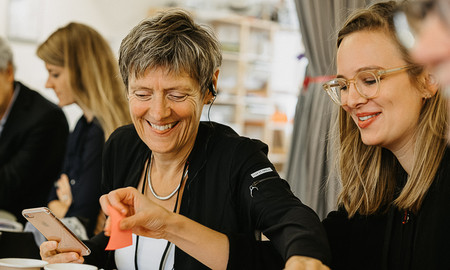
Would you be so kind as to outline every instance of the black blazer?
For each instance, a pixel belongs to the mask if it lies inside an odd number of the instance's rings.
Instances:
[[[3,130],[0,136],[0,208],[15,214],[20,222],[25,222],[21,215],[21,211],[25,208],[45,206],[51,186],[58,177],[62,166],[69,131],[67,121],[63,112],[60,108],[40,95],[35,91],[31,90],[19,82],[15,82],[15,87],[19,87],[20,91],[11,109]]]

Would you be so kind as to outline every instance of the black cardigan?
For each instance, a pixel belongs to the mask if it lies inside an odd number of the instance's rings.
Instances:
[[[181,204],[180,214],[227,235],[230,242],[228,269],[282,269],[286,259],[293,255],[302,255],[317,258],[325,263],[329,263],[329,249],[324,230],[316,214],[292,194],[286,181],[281,179],[266,156],[268,149],[262,142],[238,136],[231,128],[215,123],[201,122],[194,147],[188,159],[189,165],[189,173]],[[104,193],[125,186],[137,187],[145,163],[150,154],[148,147],[140,140],[133,126],[129,125],[118,129],[110,138],[105,146],[104,159],[104,177],[103,181]],[[95,264],[108,269],[114,267],[112,252],[103,258],[107,239],[102,233],[87,243],[93,252],[86,259],[86,263]],[[205,266],[178,248],[175,250],[175,269],[207,269]],[[258,241],[254,231],[262,231],[271,241]],[[264,168],[265,173],[258,174]],[[106,266],[104,261],[110,261]]]
[[[450,215],[445,211],[450,205],[450,151],[447,149],[434,180],[424,200],[420,210],[416,215],[390,207],[386,213],[367,216],[357,215],[349,220],[346,211],[342,209],[330,213],[323,223],[327,232],[332,252],[332,270],[344,269],[348,270],[355,269],[397,269],[415,269],[419,270],[428,269],[450,269]],[[403,177],[395,180],[399,183],[406,181],[406,173],[402,173]]]

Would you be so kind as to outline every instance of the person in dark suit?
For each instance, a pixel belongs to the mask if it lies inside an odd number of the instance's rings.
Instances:
[[[21,215],[21,211],[25,208],[37,207],[45,205],[52,186],[62,168],[69,130],[66,118],[62,110],[57,106],[21,83],[14,80],[13,55],[11,49],[4,39],[0,38],[0,208],[14,214],[19,222],[25,223],[25,219]]]

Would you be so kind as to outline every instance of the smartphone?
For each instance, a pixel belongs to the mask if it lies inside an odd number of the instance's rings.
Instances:
[[[89,255],[91,251],[72,231],[68,228],[46,207],[41,207],[37,208],[24,209],[21,214],[37,229],[49,240],[57,241],[58,245],[57,252],[68,252],[73,251],[77,252],[83,256]]]

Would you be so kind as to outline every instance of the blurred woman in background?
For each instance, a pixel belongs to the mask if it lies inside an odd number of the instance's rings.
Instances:
[[[45,87],[53,89],[59,100],[59,106],[63,107],[75,103],[80,107],[83,113],[69,137],[68,145],[63,170],[61,176],[50,195],[48,206],[58,218],[71,217],[77,217],[86,228],[87,236],[92,236],[96,225],[100,207],[99,204],[101,175],[102,153],[104,142],[117,127],[131,122],[127,106],[127,102],[122,81],[120,79],[117,61],[108,43],[97,31],[86,25],[78,23],[70,23],[56,31],[44,42],[37,48],[37,54],[44,62],[49,74]]]

